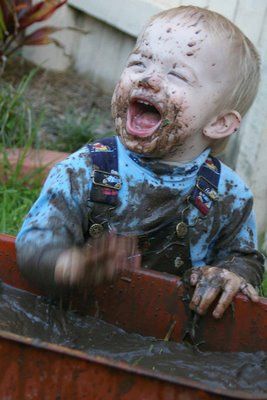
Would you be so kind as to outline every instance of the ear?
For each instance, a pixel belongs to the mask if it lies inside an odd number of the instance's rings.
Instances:
[[[225,138],[229,136],[237,131],[240,125],[241,121],[241,116],[237,111],[231,110],[232,111],[227,111],[217,116],[205,126],[203,130],[203,134],[208,138],[213,139],[221,139]]]

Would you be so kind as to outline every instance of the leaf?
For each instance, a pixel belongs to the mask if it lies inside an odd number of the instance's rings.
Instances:
[[[5,25],[5,33],[7,32],[11,34],[14,34],[16,30],[17,26],[16,23],[17,19],[16,18],[16,14],[14,6],[14,2],[10,0],[2,0],[1,3],[1,10],[3,18],[3,21]]]
[[[29,35],[25,37],[22,43],[22,45],[46,45],[51,43],[55,43],[55,39],[49,37],[49,35],[62,29],[59,28],[46,26],[35,31]]]
[[[38,3],[25,12],[23,16],[19,19],[19,29],[22,30],[31,25],[34,23],[38,22],[43,21],[49,18],[56,10],[58,8],[65,4],[67,0],[47,0]]]
[[[0,6],[0,32],[1,38],[2,36],[1,34],[4,34],[6,31],[6,26],[3,13],[2,8],[2,6]]]
[[[165,119],[164,121],[163,119],[162,126],[163,127],[170,125],[170,123],[171,123],[169,119]]]
[[[32,43],[22,44],[25,45],[44,45],[53,44],[57,47],[63,50],[65,55],[68,56],[67,52],[66,54],[65,52],[65,48],[63,44],[54,38],[50,37],[44,39],[40,42],[36,43]]]

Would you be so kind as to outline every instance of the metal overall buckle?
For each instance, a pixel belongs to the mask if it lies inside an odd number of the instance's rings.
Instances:
[[[186,201],[187,204],[186,205],[184,209],[182,210],[181,215],[181,220],[177,223],[176,228],[176,234],[179,239],[182,239],[186,237],[188,233],[189,228],[187,223],[185,221],[185,215],[184,217],[185,212],[189,210],[190,206],[189,201],[189,196],[187,196]]]
[[[92,181],[95,186],[99,186],[115,190],[120,190],[122,185],[121,179],[119,175],[115,173],[105,171],[96,169],[93,169],[91,175]],[[98,182],[95,180],[96,174],[96,173],[104,176],[102,182]],[[117,178],[117,182],[114,182],[114,185],[113,185],[107,181],[109,177]]]
[[[206,178],[204,176],[200,176],[197,178],[196,185],[197,189],[206,195],[210,200],[214,201],[218,200],[218,198],[217,187]],[[201,179],[209,185],[205,188],[201,188],[200,183]]]

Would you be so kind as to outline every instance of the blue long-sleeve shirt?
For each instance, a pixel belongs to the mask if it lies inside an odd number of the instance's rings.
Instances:
[[[17,256],[21,270],[29,279],[43,287],[53,286],[53,278],[56,259],[62,251],[73,246],[83,246],[86,240],[89,226],[88,214],[92,206],[88,200],[92,183],[91,178],[92,166],[89,148],[86,146],[53,167],[45,183],[38,199],[32,207],[16,239]],[[219,199],[205,218],[201,216],[200,211],[192,205],[187,212],[188,223],[190,227],[190,253],[193,266],[215,265],[226,268],[241,275],[256,287],[261,283],[263,271],[263,258],[257,250],[257,240],[255,222],[252,206],[253,200],[251,192],[235,172],[222,163],[218,191]],[[118,153],[118,168],[123,184],[119,194],[118,205],[109,217],[109,226],[121,233],[126,232],[138,235],[161,224],[172,215],[177,208],[183,209],[183,203],[186,195],[194,188],[199,170],[210,152],[206,150],[191,162],[171,167],[156,161],[140,162],[126,149],[117,137]]]

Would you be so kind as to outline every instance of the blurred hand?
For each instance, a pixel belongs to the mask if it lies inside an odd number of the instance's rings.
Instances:
[[[221,295],[213,312],[213,316],[216,318],[221,318],[223,314],[233,300],[236,294],[240,291],[254,302],[258,302],[259,297],[255,289],[251,284],[247,283],[245,279],[230,271],[217,267],[213,267],[205,266],[207,267],[193,268],[190,277],[190,283],[192,286],[196,286],[193,296],[190,303],[190,308],[201,315],[205,314],[210,306],[217,296],[221,293]]]
[[[57,259],[54,276],[56,284],[66,286],[79,286],[84,287],[98,284],[104,280],[110,280],[120,271],[127,268],[136,269],[140,267],[140,257],[138,254],[136,238],[130,237],[119,237],[114,234],[105,234],[100,238],[94,239],[87,245],[82,248],[74,247],[63,252]]]

